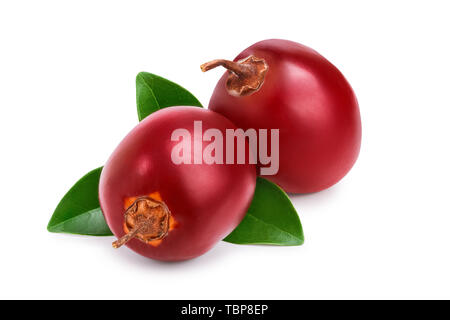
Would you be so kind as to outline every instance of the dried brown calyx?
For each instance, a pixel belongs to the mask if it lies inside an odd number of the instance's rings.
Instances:
[[[132,239],[136,238],[146,243],[156,240],[163,239],[169,233],[170,219],[171,214],[167,206],[162,202],[146,196],[147,197],[141,197],[136,199],[125,212],[124,217],[124,228],[127,233],[112,244],[114,248],[118,248]]]
[[[265,76],[268,70],[268,66],[264,59],[251,55],[246,58],[240,60],[236,62],[222,59],[214,60],[201,65],[201,70],[205,72],[218,66],[224,66],[229,72],[229,76],[226,83],[226,86],[229,93],[234,96],[245,96],[250,95],[259,90],[264,82]]]

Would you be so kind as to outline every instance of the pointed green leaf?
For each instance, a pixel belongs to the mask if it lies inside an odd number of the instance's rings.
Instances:
[[[303,232],[300,220],[295,209],[290,200],[284,191],[276,185],[263,178],[258,178],[254,197],[247,214],[237,228],[229,235],[223,241],[238,244],[264,244],[290,246],[299,245],[303,244],[304,240]]]
[[[145,72],[140,72],[136,78],[137,111],[138,111],[139,122],[150,114],[160,109],[172,106],[195,106],[202,107],[201,103],[188,91],[182,87],[168,80],[153,74]]]
[[[108,236],[112,234],[105,221],[99,205],[98,194],[98,190],[99,180],[102,168],[102,166],[90,172],[81,178],[66,194],[60,202],[55,210],[53,215],[47,227],[48,231],[53,232],[100,236]]]

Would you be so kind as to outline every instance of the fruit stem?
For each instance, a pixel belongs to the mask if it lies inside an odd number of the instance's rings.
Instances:
[[[136,236],[145,226],[145,224],[140,224],[134,228],[129,232],[117,240],[112,243],[113,248],[118,248],[125,244]]]
[[[166,205],[162,201],[158,201],[148,196],[144,196],[136,199],[126,210],[124,216],[125,221],[124,228],[126,234],[119,239],[113,242],[112,245],[114,248],[118,248],[125,244],[132,239],[136,238],[146,243],[150,241],[162,239],[167,235],[169,229],[170,219],[170,212]]]
[[[208,71],[219,66],[221,66],[234,73],[239,77],[245,77],[249,76],[255,72],[255,71],[250,69],[252,68],[248,65],[246,65],[232,61],[223,59],[217,59],[205,63],[200,66],[201,70],[204,72]]]
[[[200,66],[202,71],[205,72],[219,66],[222,66],[230,71],[226,83],[226,88],[229,94],[237,97],[250,95],[258,91],[261,87],[264,81],[268,68],[268,66],[264,59],[251,55],[246,58],[240,60],[236,62],[228,60],[222,59],[213,60],[209,62],[205,63]]]

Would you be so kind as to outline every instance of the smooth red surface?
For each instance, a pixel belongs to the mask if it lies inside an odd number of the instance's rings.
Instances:
[[[228,94],[225,85],[228,75],[227,71],[217,84],[209,104],[209,109],[223,114],[239,127],[245,129],[251,128],[280,129],[280,166],[277,175],[264,177],[281,186],[285,191],[295,193],[307,193],[319,191],[331,186],[340,180],[351,169],[359,154],[361,139],[361,124],[358,103],[351,87],[339,70],[314,50],[295,42],[274,39],[258,42],[245,50],[235,58],[235,62],[252,54],[265,60],[269,67],[264,83],[259,91],[249,96],[235,97]]]
[[[99,197],[102,210],[109,226],[116,237],[124,236],[123,223],[124,201],[127,197],[144,196],[158,191],[178,224],[164,239],[161,244],[155,247],[134,238],[126,245],[139,254],[154,259],[172,261],[194,258],[204,253],[233,230],[244,217],[252,199],[256,181],[256,165],[230,164],[225,165],[213,164],[187,164],[175,165],[171,160],[172,147],[179,142],[171,141],[172,130],[184,128],[191,132],[193,146],[193,121],[202,120],[203,132],[209,128],[216,128],[222,131],[225,137],[225,128],[236,129],[228,119],[212,111],[194,107],[170,107],[156,112],[146,118],[129,133],[113,153],[103,169],[100,180]],[[205,141],[203,148],[209,143]]]

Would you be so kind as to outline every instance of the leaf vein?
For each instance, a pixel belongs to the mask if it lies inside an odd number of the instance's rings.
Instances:
[[[289,236],[301,241],[302,241],[302,239],[295,235],[289,232],[284,230],[277,226],[273,224],[268,223],[249,212],[247,215],[252,218],[256,220],[265,225],[270,226],[281,232],[281,233],[289,235]]]

